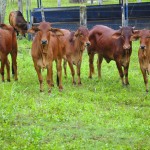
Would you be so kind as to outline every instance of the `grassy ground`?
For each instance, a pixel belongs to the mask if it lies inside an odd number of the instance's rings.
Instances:
[[[52,89],[52,94],[48,96],[46,81],[44,84],[44,92],[40,93],[39,90],[39,85],[36,72],[35,72],[30,54],[31,43],[25,39],[21,40],[18,40],[18,76],[19,80],[16,83],[12,78],[10,83],[0,83],[0,145],[1,150],[26,150],[50,150],[98,150],[127,149],[146,150],[150,149],[150,123],[149,119],[150,113],[150,93],[146,94],[143,79],[139,67],[137,55],[139,41],[133,42],[133,51],[129,71],[129,78],[130,86],[126,87],[122,87],[118,72],[114,62],[112,60],[108,65],[104,60],[102,66],[102,79],[98,81],[97,74],[97,69],[93,79],[88,79],[88,56],[86,50],[83,56],[83,61],[81,70],[82,86],[73,86],[71,83],[71,77],[69,67],[67,68],[68,76],[66,80],[63,73],[63,84],[64,88],[63,92],[59,92],[56,86]],[[42,74],[46,78],[46,69]],[[54,78],[56,78],[56,74],[54,74]]]

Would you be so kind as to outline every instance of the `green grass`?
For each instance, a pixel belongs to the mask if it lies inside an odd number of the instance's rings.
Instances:
[[[66,80],[63,75],[63,84],[64,88],[63,92],[59,92],[56,86],[52,89],[51,95],[48,94],[47,89],[46,80],[44,83],[44,93],[39,93],[39,85],[37,77],[30,54],[31,41],[29,42],[26,39],[18,40],[19,47],[18,62],[18,75],[19,79],[16,83],[12,78],[11,82],[0,83],[0,98],[1,102],[0,109],[0,134],[1,132],[0,141],[0,145],[1,149],[17,149],[21,150],[28,149],[54,149],[58,150],[67,149],[117,149],[149,149],[150,145],[149,143],[150,137],[150,124],[149,119],[150,113],[149,109],[150,105],[150,95],[145,93],[145,88],[141,72],[140,72],[137,55],[138,42],[134,42],[129,72],[130,87],[122,87],[118,72],[114,62],[112,60],[108,65],[104,60],[102,67],[102,79],[98,81],[97,73],[94,75],[92,80],[88,78],[88,57],[86,52],[84,53],[81,71],[82,82],[82,86],[73,86],[71,83],[71,77],[69,67],[67,69],[68,73],[68,77]],[[46,76],[46,71],[44,71],[42,75]],[[57,78],[55,74],[53,78]]]
[[[81,69],[82,86],[73,86],[71,82],[71,76],[69,68],[68,66],[67,69],[68,76],[66,80],[63,73],[63,84],[64,90],[59,92],[55,82],[55,86],[52,90],[51,96],[48,94],[46,81],[44,81],[44,92],[40,93],[38,79],[33,64],[30,53],[31,43],[25,39],[22,40],[18,40],[18,76],[19,80],[16,83],[11,77],[11,82],[0,83],[0,149],[5,150],[53,150],[120,150],[124,149],[133,150],[150,150],[150,110],[150,93],[146,94],[142,75],[139,66],[137,54],[138,53],[139,41],[133,42],[133,51],[130,64],[129,73],[129,78],[130,86],[126,87],[122,86],[114,60],[107,64],[104,59],[102,66],[102,79],[98,80],[97,76],[96,61],[96,56],[95,59],[95,74],[92,79],[88,79],[88,74],[89,70],[88,65],[88,56],[86,50],[83,56],[83,61]],[[53,75],[56,82],[56,70]],[[45,80],[46,75],[46,69],[43,74]]]

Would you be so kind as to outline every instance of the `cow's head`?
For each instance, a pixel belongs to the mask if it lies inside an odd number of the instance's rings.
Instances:
[[[64,35],[62,31],[61,30],[56,28],[52,28],[50,23],[48,22],[42,22],[38,25],[40,26],[32,26],[32,28],[28,30],[28,34],[29,33],[35,34],[35,32],[37,37],[38,35],[38,40],[40,41],[41,45],[45,46],[46,44],[47,46],[50,39],[50,36],[51,32],[55,33],[55,35],[59,36]]]
[[[83,47],[88,46],[90,45],[89,36],[89,30],[84,26],[79,27],[78,29],[74,34],[74,36],[85,46]]]
[[[150,30],[142,29],[144,30],[138,30],[138,32],[137,32],[133,35],[133,39],[134,39],[137,40],[135,39],[140,39],[140,47],[139,48],[143,50],[146,49],[150,38]]]
[[[112,38],[119,39],[117,38],[121,38],[123,42],[123,49],[126,49],[127,50],[131,48],[131,41],[133,40],[132,37],[136,31],[133,29],[136,27],[132,27],[126,26],[128,27],[120,27],[120,30],[116,31],[112,36]]]
[[[18,29],[21,35],[23,35],[25,38],[25,34],[26,34],[28,29],[28,25],[26,21],[25,23],[17,23]]]

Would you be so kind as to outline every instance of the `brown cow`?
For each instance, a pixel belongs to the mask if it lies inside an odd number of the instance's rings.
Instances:
[[[98,53],[98,73],[99,79],[101,76],[101,64],[104,57],[107,63],[108,63],[112,60],[114,60],[118,69],[120,75],[121,81],[122,79],[122,84],[128,85],[129,84],[128,77],[128,71],[130,59],[130,56],[132,52],[132,45],[131,38],[134,33],[134,28],[132,27],[120,27],[120,29],[118,30],[114,30],[106,26],[98,25],[97,25],[93,27],[93,28],[90,32],[89,37],[90,43],[91,41],[91,45],[88,49],[89,59],[89,66],[90,70],[89,74],[89,78],[92,78],[93,64],[94,54],[97,53]],[[122,66],[124,68],[124,72],[122,69]],[[124,79],[124,75],[125,77],[125,82]]]
[[[11,13],[10,11],[9,17],[9,21],[10,25],[14,28],[17,33],[17,37],[19,34],[19,33],[25,37],[25,33],[27,33],[27,22],[24,18],[21,12],[19,11],[12,11]]]
[[[150,72],[150,30],[142,29],[144,30],[140,30],[136,33],[138,34],[135,34],[133,38],[136,39],[140,39],[140,45],[138,53],[139,62],[141,71],[143,75],[144,82],[146,87],[146,92],[148,92],[148,79],[147,74],[149,74]]]
[[[6,64],[7,72],[7,81],[10,81],[10,66],[9,61],[7,57],[9,53],[11,54],[12,62],[12,71],[14,75],[15,73],[15,80],[18,80],[17,75],[17,59],[16,61],[17,57],[17,42],[15,32],[12,26],[4,24],[0,24],[0,49],[1,65],[1,69],[2,81],[4,81],[4,67]]]
[[[34,64],[35,69],[37,73],[40,85],[40,90],[42,93],[43,89],[43,80],[41,72],[41,69],[47,68],[47,77],[48,91],[50,94],[51,90],[51,85],[53,84],[52,75],[52,63],[54,59],[56,62],[57,68],[58,82],[59,90],[61,90],[63,89],[62,84],[62,72],[61,63],[63,55],[63,53],[60,47],[60,42],[58,38],[58,37],[63,35],[63,33],[60,29],[54,28],[51,27],[50,23],[46,22],[41,22],[38,27],[33,27],[27,31],[30,33],[36,33],[35,36],[34,40],[33,40],[31,53]]]
[[[81,66],[82,58],[83,53],[86,47],[86,46],[90,45],[90,43],[88,39],[89,32],[87,28],[83,26],[79,27],[76,32],[71,32],[68,30],[62,30],[64,33],[64,37],[61,37],[66,39],[66,44],[64,41],[65,45],[66,59],[69,65],[71,72],[72,76],[72,80],[73,84],[76,84],[75,79],[75,72],[73,66],[74,65],[76,65],[77,69],[78,81],[79,86],[81,84],[80,71]],[[66,75],[66,61],[64,61],[64,69]]]

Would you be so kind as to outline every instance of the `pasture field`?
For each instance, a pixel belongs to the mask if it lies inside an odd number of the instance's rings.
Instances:
[[[68,76],[65,80],[63,72],[63,84],[64,90],[59,93],[56,83],[50,95],[48,94],[46,80],[44,83],[44,92],[40,93],[38,79],[33,64],[30,53],[31,45],[32,42],[26,39],[18,40],[18,56],[17,60],[18,64],[18,80],[16,83],[11,77],[11,82],[0,83],[0,149],[5,150],[85,150],[128,150],[150,150],[150,93],[146,93],[142,75],[140,70],[137,56],[138,54],[139,41],[133,42],[133,49],[129,71],[129,79],[130,85],[127,87],[123,87],[119,78],[119,75],[114,61],[111,61],[108,65],[105,60],[103,60],[102,69],[102,79],[98,80],[97,75],[96,62],[97,56],[95,56],[95,74],[92,79],[88,79],[88,72],[89,72],[87,51],[84,52],[81,70],[82,86],[73,86],[71,82],[71,76],[69,68],[68,66],[67,69]],[[54,78],[56,82],[56,76],[55,63],[54,64]],[[44,79],[46,79],[46,69],[43,72]],[[6,9],[8,13],[10,10]]]

